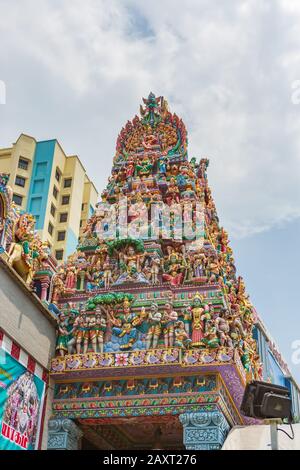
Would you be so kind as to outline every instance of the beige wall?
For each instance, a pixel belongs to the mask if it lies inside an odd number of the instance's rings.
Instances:
[[[55,335],[55,324],[50,322],[48,318],[41,311],[42,306],[38,300],[36,304],[30,297],[31,294],[25,292],[26,287],[21,288],[19,284],[3,266],[2,262],[0,262],[0,327],[43,367],[48,368],[50,359],[54,354],[56,336]]]

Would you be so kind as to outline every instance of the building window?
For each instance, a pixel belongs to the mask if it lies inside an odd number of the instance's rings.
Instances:
[[[70,196],[68,195],[64,195],[66,196],[62,196],[62,205],[66,205],[69,204],[70,198]]]
[[[56,250],[55,255],[55,256],[57,260],[62,260],[63,258],[63,250]]]
[[[56,209],[54,205],[52,204],[51,203],[51,207],[50,211],[52,216],[55,217]]]
[[[58,231],[57,240],[58,241],[64,241],[65,239],[66,232],[64,231]]]
[[[53,195],[55,198],[56,200],[57,198],[58,194],[58,190],[55,185],[53,188]]]
[[[84,211],[85,209],[85,203],[82,203],[81,210]]]
[[[83,224],[83,220],[80,220],[80,228],[81,228]]]
[[[29,161],[24,159],[25,158],[20,157],[19,160],[18,164],[18,168],[25,170],[28,170]]]
[[[51,222],[49,222],[48,227],[48,231],[51,236],[52,236],[53,232],[53,224],[52,226]]]
[[[66,178],[64,181],[64,188],[70,188],[72,184],[72,178]]]
[[[23,197],[16,194],[13,194],[13,200],[15,203],[16,204],[20,206],[22,205],[22,203]]]
[[[56,168],[55,177],[58,182],[59,182],[61,177],[61,174],[59,170],[57,169]]]
[[[26,179],[22,177],[17,175],[15,180],[15,184],[22,187],[26,187],[25,186]]]
[[[64,223],[62,222],[67,222],[68,214],[69,213],[60,213],[60,217],[59,222]]]

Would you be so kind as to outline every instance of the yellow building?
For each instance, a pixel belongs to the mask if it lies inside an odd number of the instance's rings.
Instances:
[[[36,227],[42,240],[48,240],[52,252],[58,260],[64,259],[74,251],[87,219],[91,216],[97,202],[98,194],[94,184],[90,181],[80,160],[76,155],[67,156],[56,139],[38,142],[32,137],[22,134],[12,147],[0,149],[0,172],[10,174],[9,183],[13,191],[13,201],[23,210],[32,213],[36,219]],[[77,210],[81,206],[81,212]]]

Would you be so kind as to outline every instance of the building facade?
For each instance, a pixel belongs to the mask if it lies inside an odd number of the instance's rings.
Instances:
[[[16,205],[25,211],[34,215],[38,232],[42,241],[48,241],[52,252],[58,260],[66,259],[76,248],[78,240],[87,219],[94,211],[98,196],[97,190],[88,177],[82,164],[77,156],[67,156],[57,140],[39,141],[22,133],[12,148],[0,149],[0,172],[9,174],[9,184],[13,191],[13,199]]]

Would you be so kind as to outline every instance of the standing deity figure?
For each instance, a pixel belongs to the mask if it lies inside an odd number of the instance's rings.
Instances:
[[[190,346],[192,341],[186,331],[185,326],[183,321],[177,321],[175,325],[175,341],[174,345],[181,348],[188,349]]]
[[[202,277],[204,274],[204,260],[205,256],[204,253],[196,253],[193,258],[193,277],[196,278]]]
[[[109,256],[107,256],[103,264],[103,273],[104,287],[105,289],[109,289],[112,281],[112,272],[110,264],[110,260]]]
[[[96,316],[92,315],[94,316],[89,317],[88,321],[87,342],[86,348],[84,351],[86,354],[88,347],[88,345],[91,344],[93,352],[97,352],[97,337],[96,320]]]
[[[217,317],[215,319],[215,323],[217,335],[218,335],[221,346],[227,346],[231,348],[233,347],[233,343],[231,338],[230,337],[229,332],[230,334],[230,326],[228,321],[226,318],[226,309],[222,309],[219,313]]]
[[[76,269],[74,265],[72,265],[67,268],[65,283],[65,285],[66,289],[70,289],[71,290],[75,289],[77,280]]]
[[[82,343],[83,343],[86,331],[85,330],[84,324],[85,320],[83,312],[81,311],[78,317],[75,319],[73,327],[73,335],[75,339],[76,347],[76,352],[77,354],[81,354]]]
[[[150,326],[149,327],[146,338],[146,348],[148,349],[152,348],[156,348],[158,343],[159,337],[161,333],[162,328],[161,324],[162,316],[160,312],[158,310],[158,306],[157,304],[153,302],[151,306],[151,308],[148,314],[148,321]]]
[[[173,347],[174,345],[175,324],[178,320],[178,316],[177,312],[173,310],[172,306],[170,303],[166,303],[165,306],[165,310],[163,314],[162,321],[163,329],[164,341],[165,347]]]
[[[188,336],[189,338],[190,336],[191,325],[192,315],[192,310],[190,305],[189,304],[185,304],[184,306],[183,313],[183,322],[185,330]]]
[[[205,321],[210,317],[207,305],[203,306],[203,297],[198,293],[193,297],[192,310],[192,346],[197,347],[201,346],[205,331]]]
[[[89,318],[88,315],[85,314],[83,318],[82,328],[83,330],[83,354],[86,354],[87,352],[90,338],[90,334],[93,330],[93,329],[95,322],[95,318],[93,317]]]
[[[104,349],[104,337],[106,330],[107,324],[106,326],[106,321],[102,315],[101,313],[96,313],[96,337],[99,350],[100,353],[103,353]]]
[[[66,317],[64,313],[60,313],[58,324],[57,337],[56,350],[60,356],[64,356],[68,351],[68,349],[67,345],[69,333],[67,329],[66,321]]]
[[[159,281],[158,277],[161,265],[161,260],[159,256],[157,255],[156,255],[152,258],[151,265],[150,273],[151,277],[151,283],[154,285],[159,283]]]

